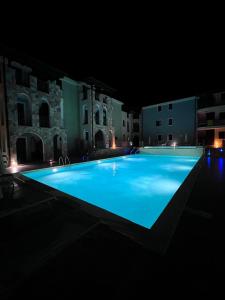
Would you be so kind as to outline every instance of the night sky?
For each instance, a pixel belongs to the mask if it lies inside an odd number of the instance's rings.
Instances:
[[[145,14],[138,19],[132,15],[126,15],[124,20],[118,12],[115,17],[102,15],[99,17],[93,14],[89,22],[69,16],[67,21],[55,18],[53,24],[45,15],[38,24],[34,22],[33,17],[20,27],[15,26],[13,30],[9,30],[1,37],[1,43],[35,57],[67,73],[75,79],[82,79],[91,75],[118,90],[116,97],[125,103],[125,109],[136,110],[145,105],[193,95],[212,90],[225,89],[225,53],[222,39],[217,30],[213,30],[211,25],[207,26],[204,20],[200,20],[197,12],[195,16],[186,17],[177,15],[172,23],[173,16],[168,15],[161,27],[162,11],[159,19],[150,20],[153,13],[146,18]]]

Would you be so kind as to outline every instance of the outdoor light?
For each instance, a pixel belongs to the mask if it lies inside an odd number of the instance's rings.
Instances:
[[[221,148],[218,150],[221,152],[225,151]]]
[[[53,160],[51,158],[49,161],[50,166],[54,165],[53,164]]]

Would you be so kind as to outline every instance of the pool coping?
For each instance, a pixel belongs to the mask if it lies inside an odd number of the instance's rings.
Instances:
[[[164,209],[150,230],[104,209],[89,203],[44,184],[27,177],[20,173],[15,174],[17,178],[25,183],[30,184],[37,188],[53,195],[57,198],[57,195],[65,198],[79,206],[79,209],[100,219],[100,221],[121,234],[126,236],[150,250],[159,254],[165,254],[175,231],[188,199],[197,176],[201,168],[204,156],[202,155],[192,169]],[[71,165],[84,164],[92,162],[95,163],[100,159],[91,161],[71,164]],[[109,160],[114,158],[106,158],[100,160]],[[45,169],[56,168],[56,166],[48,168],[42,168]],[[57,166],[57,168],[65,167],[65,165],[61,166]],[[26,171],[22,173],[34,172],[32,171]],[[118,158],[123,156],[119,156]]]

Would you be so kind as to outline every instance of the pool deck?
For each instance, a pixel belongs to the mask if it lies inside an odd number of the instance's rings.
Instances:
[[[3,298],[10,295],[12,300],[21,296],[26,299],[41,298],[45,295],[49,297],[65,297],[82,294],[82,299],[86,296],[111,299],[125,298],[131,296],[142,298],[148,293],[167,291],[168,295],[175,295],[177,291],[179,295],[208,295],[211,291],[214,297],[222,291],[225,266],[224,230],[225,226],[225,158],[206,158],[190,195],[188,202],[166,252],[163,256],[148,250],[104,224],[98,222],[98,219],[81,211],[79,205],[73,204],[67,199],[59,196],[57,200],[50,201],[20,213],[0,219],[0,246],[1,251],[0,260],[1,267],[0,274],[0,294]],[[46,199],[51,195],[39,190],[32,191],[29,186],[18,183],[14,198],[11,205],[16,207]]]

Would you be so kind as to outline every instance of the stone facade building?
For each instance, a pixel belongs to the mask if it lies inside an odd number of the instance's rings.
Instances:
[[[4,74],[2,72],[2,80],[5,81],[1,86],[1,95],[3,95],[1,102],[1,107],[3,107],[2,103],[7,103],[4,114],[8,124],[7,128],[8,146],[6,155],[8,165],[18,163],[46,161],[56,159],[61,155],[66,155],[67,151],[67,139],[65,130],[63,127],[61,105],[62,98],[60,86],[56,85],[56,81],[44,81],[33,75],[31,68],[14,61],[9,61],[2,58],[1,63],[1,68]]]
[[[5,165],[11,165],[46,161],[53,160],[58,160],[60,156],[67,156],[73,157],[81,153],[81,143],[86,148],[96,149],[120,147],[129,145],[132,138],[133,116],[122,110],[123,103],[112,96],[112,89],[101,82],[96,80],[92,81],[88,80],[84,82],[74,80],[66,76],[62,73],[49,77],[43,69],[44,65],[37,72],[35,64],[30,65],[19,60],[9,59],[2,56],[0,62],[0,114],[1,118],[0,123],[1,128],[0,143],[1,152]]]

